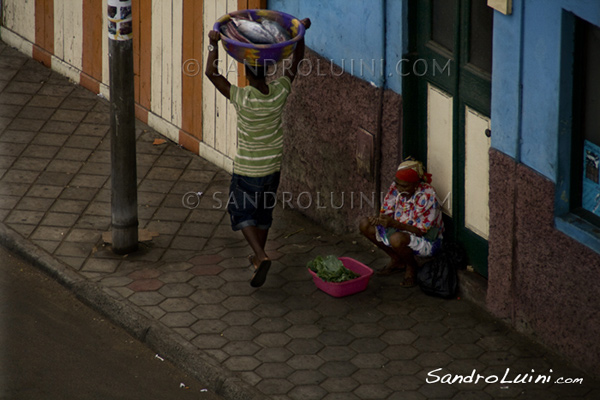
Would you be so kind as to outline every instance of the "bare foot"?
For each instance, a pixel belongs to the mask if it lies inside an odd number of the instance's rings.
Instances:
[[[406,265],[401,262],[397,260],[392,259],[388,264],[388,265],[381,270],[377,272],[377,275],[383,276],[387,276],[404,270],[406,269]]]

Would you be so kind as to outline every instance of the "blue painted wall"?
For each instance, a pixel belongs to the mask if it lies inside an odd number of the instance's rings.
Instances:
[[[398,71],[401,67],[402,54],[407,47],[407,31],[406,16],[407,0],[386,0],[375,1],[349,0],[312,1],[290,0],[268,0],[268,8],[288,13],[298,18],[311,18],[312,26],[305,37],[307,46],[353,75],[370,82],[379,87],[384,86],[401,94],[402,78]],[[313,72],[332,73],[324,66],[313,66]]]
[[[492,146],[539,172],[556,183],[558,152],[565,149],[558,149],[559,111],[561,103],[560,83],[561,73],[561,58],[562,16],[564,11],[570,12],[600,27],[600,0],[513,0],[513,14],[508,16],[495,12],[494,23],[494,53],[492,87]]]

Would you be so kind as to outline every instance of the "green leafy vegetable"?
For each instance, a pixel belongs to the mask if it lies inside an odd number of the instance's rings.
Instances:
[[[313,260],[307,263],[307,267],[317,274],[318,277],[327,282],[333,282],[338,283],[358,278],[361,276],[346,268],[340,260],[332,254],[325,257],[318,256]]]

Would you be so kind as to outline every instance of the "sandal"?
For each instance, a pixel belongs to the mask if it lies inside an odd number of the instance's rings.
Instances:
[[[255,271],[249,284],[253,287],[260,287],[265,283],[267,275],[271,265],[271,260],[267,259],[262,260],[259,266],[255,267]]]

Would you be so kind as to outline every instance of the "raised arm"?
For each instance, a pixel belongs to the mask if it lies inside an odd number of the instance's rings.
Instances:
[[[208,34],[209,40],[209,50],[205,72],[205,74],[218,90],[221,93],[228,99],[230,99],[230,93],[231,83],[223,76],[218,71],[218,42],[220,39],[220,33],[212,29]]]
[[[292,82],[297,74],[299,64],[304,57],[305,47],[304,36],[297,44],[293,54],[292,62],[290,68],[285,68],[284,75],[288,77]],[[311,22],[309,18],[305,18],[300,22],[304,25],[305,29],[309,29],[311,25]]]

